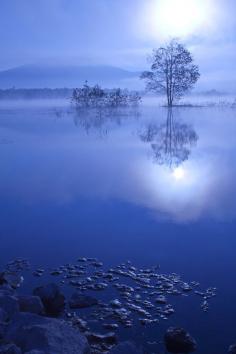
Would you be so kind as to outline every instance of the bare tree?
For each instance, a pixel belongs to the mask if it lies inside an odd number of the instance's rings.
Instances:
[[[162,47],[153,50],[153,54],[150,58],[151,62],[151,70],[143,72],[140,77],[146,81],[146,87],[148,91],[153,91],[158,94],[161,93],[166,95],[168,106],[172,106],[174,101],[179,99],[194,86],[200,76],[199,70],[198,66],[193,64],[193,58],[190,52],[180,43],[176,40],[171,40],[166,47]]]

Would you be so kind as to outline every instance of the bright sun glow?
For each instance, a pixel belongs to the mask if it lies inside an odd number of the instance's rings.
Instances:
[[[184,167],[178,167],[174,169],[173,174],[174,178],[178,180],[180,180],[184,178],[185,176],[185,172],[183,168]]]
[[[147,25],[154,36],[167,37],[169,36],[174,37],[184,37],[196,33],[196,31],[203,30],[209,23],[212,11],[211,4],[211,0],[151,0],[146,10],[145,16],[147,21]]]

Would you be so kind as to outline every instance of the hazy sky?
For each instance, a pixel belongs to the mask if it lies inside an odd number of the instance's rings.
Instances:
[[[135,70],[147,67],[146,57],[153,47],[157,47],[172,36],[180,37],[193,52],[203,74],[201,80],[202,84],[210,79],[213,86],[220,82],[233,87],[236,76],[236,0],[0,0],[0,41],[1,45],[0,70],[30,63],[77,63],[108,64]]]

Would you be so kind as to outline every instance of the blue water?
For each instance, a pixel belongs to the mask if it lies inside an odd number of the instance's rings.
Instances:
[[[55,266],[74,261],[80,256],[97,257],[109,267],[129,259],[138,267],[160,264],[162,271],[179,273],[184,279],[199,281],[203,287],[214,286],[218,288],[217,297],[211,300],[209,313],[203,313],[195,300],[188,299],[184,305],[179,307],[171,319],[150,333],[151,338],[161,339],[163,331],[171,324],[183,326],[193,334],[199,344],[197,354],[225,354],[229,345],[236,341],[235,319],[236,315],[235,257],[236,241],[235,233],[236,225],[235,171],[236,167],[236,111],[229,108],[174,108],[170,116],[166,108],[157,107],[151,102],[145,102],[139,110],[112,112],[97,116],[92,112],[77,114],[65,103],[21,103],[0,103],[0,159],[1,163],[0,184],[0,209],[1,265],[16,257],[26,257],[33,265]]]

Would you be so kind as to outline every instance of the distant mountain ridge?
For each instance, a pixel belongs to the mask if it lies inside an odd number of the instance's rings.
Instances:
[[[125,87],[134,81],[138,80],[139,76],[139,72],[133,72],[117,67],[105,65],[39,65],[33,64],[31,65],[25,65],[2,71],[0,71],[0,88],[9,88],[13,87],[20,88],[46,88],[67,87],[72,88],[77,87],[87,80],[92,84],[97,83],[107,87]]]

